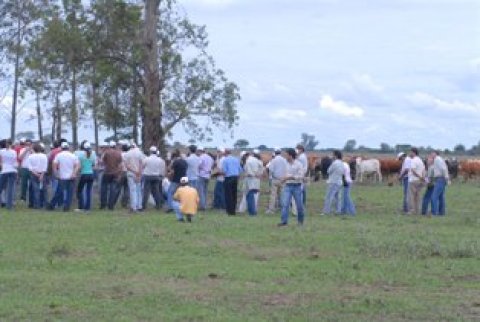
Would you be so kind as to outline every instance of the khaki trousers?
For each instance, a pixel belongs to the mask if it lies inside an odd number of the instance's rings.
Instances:
[[[409,195],[408,193],[409,198],[408,200],[409,208],[410,212],[416,215],[420,214],[421,212],[421,201],[422,203],[421,193],[423,189],[423,182],[419,181],[418,181],[409,182],[408,188],[409,190]]]

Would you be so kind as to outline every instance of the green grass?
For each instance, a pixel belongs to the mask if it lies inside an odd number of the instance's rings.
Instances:
[[[276,228],[279,216],[260,215],[257,219],[244,216],[232,218],[217,212],[209,212],[198,216],[193,224],[177,224],[173,215],[150,211],[140,216],[129,216],[122,210],[84,215],[17,210],[12,213],[2,212],[0,219],[0,321],[46,320],[77,321],[97,320],[106,321],[370,321],[402,321],[406,320],[455,321],[480,321],[480,188],[474,183],[453,185],[448,192],[448,216],[444,218],[407,217],[399,215],[401,193],[399,187],[373,186],[356,186],[352,192],[360,214],[356,218],[318,217],[325,186],[317,184],[310,186],[306,225],[302,230],[293,223],[287,228]],[[262,196],[262,208],[266,201]]]

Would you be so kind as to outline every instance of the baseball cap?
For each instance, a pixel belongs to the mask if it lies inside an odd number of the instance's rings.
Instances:
[[[218,147],[217,150],[219,152],[223,153],[227,150],[223,147]]]
[[[203,146],[199,146],[197,149],[197,151],[205,151],[205,148]]]
[[[68,142],[62,142],[61,144],[61,148],[64,149],[68,149],[69,147],[69,146]]]
[[[276,152],[281,152],[281,148],[277,147],[275,147],[274,150]]]
[[[180,179],[180,183],[183,184],[187,184],[189,182],[188,177],[183,177]]]
[[[253,152],[255,154],[260,154],[260,153],[259,149],[254,149]]]
[[[153,146],[151,146],[149,150],[151,151],[149,152],[156,153],[157,153],[157,149],[158,151],[157,147]]]
[[[83,146],[84,148],[84,149],[88,150],[91,149],[91,145],[90,142],[85,142]]]
[[[114,141],[110,141],[109,144],[110,147],[116,147],[117,143]]]
[[[399,152],[401,153],[398,153],[397,158],[399,159],[407,154],[403,152]]]

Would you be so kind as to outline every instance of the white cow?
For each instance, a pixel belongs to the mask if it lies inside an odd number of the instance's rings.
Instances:
[[[378,178],[378,181],[381,182],[382,180],[382,176],[381,171],[380,162],[378,159],[374,159],[362,160],[362,158],[357,156],[356,160],[357,178],[359,178],[359,182],[363,182],[363,178],[364,174],[376,174]]]

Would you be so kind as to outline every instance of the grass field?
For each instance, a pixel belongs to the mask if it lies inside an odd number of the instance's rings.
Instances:
[[[309,206],[305,228],[299,228],[293,223],[287,228],[276,228],[280,217],[261,214],[257,219],[240,216],[233,218],[217,212],[208,212],[199,216],[193,224],[176,223],[173,215],[150,211],[143,215],[129,216],[122,209],[113,213],[95,212],[89,215],[37,212],[18,209],[11,214],[2,210],[0,221],[0,321],[85,321],[89,320],[116,321],[403,321],[480,321],[480,187],[476,184],[457,184],[448,188],[448,215],[444,218],[429,218],[399,215],[400,187],[372,186],[354,187],[353,196],[360,214],[356,218],[318,217],[324,185],[316,184],[309,187]]]

